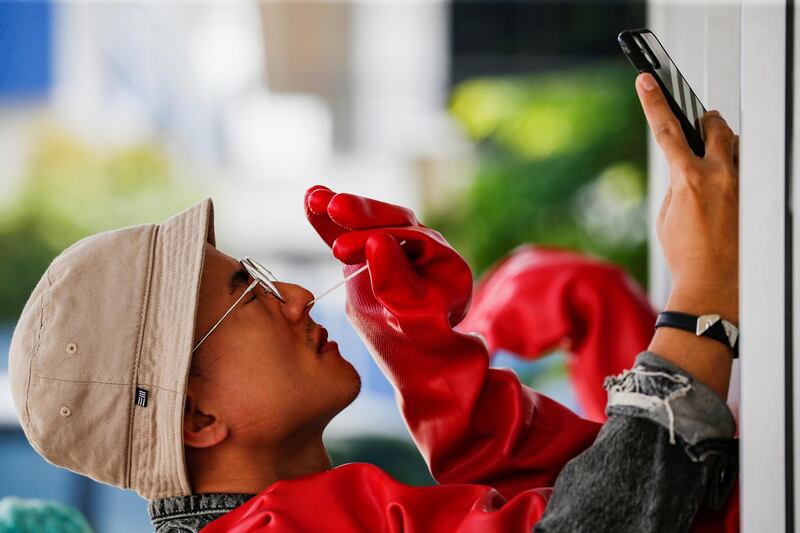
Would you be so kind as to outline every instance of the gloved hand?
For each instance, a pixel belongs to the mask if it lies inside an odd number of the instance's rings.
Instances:
[[[347,283],[347,315],[378,364],[398,393],[398,402],[410,430],[434,477],[442,483],[476,482],[491,485],[508,497],[530,488],[551,486],[564,464],[591,444],[599,426],[581,419],[561,405],[522,386],[512,371],[488,368],[489,355],[482,337],[453,331],[468,308],[472,287],[471,273],[466,263],[438,233],[420,224],[412,212],[404,208],[348,194],[335,194],[323,186],[309,188],[305,201],[307,217],[337,258],[344,262],[346,275],[361,267],[365,260],[370,269]]]
[[[389,314],[401,315],[407,320],[434,320],[445,317],[451,327],[461,321],[466,311],[472,291],[472,276],[469,266],[439,233],[419,223],[411,211],[398,206],[347,194],[332,195],[329,189],[316,189],[309,193],[307,205],[312,223],[326,242],[332,246],[334,256],[346,265],[357,266],[365,262],[370,265],[369,276],[373,295]],[[357,284],[366,280],[354,280]]]
[[[358,276],[348,283],[347,315],[366,342],[385,355],[389,350],[377,348],[387,340],[385,326],[391,323],[395,343],[407,343],[410,337],[420,341],[435,321],[437,330],[448,331],[463,318],[469,305],[472,289],[472,276],[468,265],[439,233],[421,224],[409,209],[346,193],[335,194],[324,186],[310,188],[306,195],[306,212],[310,221],[320,235],[332,248],[334,256],[345,264],[345,276],[367,263],[370,271]],[[385,357],[377,356],[376,360],[391,381],[395,374],[384,367]],[[425,339],[424,343],[439,342],[436,337]],[[411,378],[411,373],[402,375],[407,380]],[[422,375],[420,367],[413,375]]]
[[[491,353],[498,349],[504,349],[523,357],[535,359],[555,349],[566,350],[568,371],[583,413],[592,420],[604,421],[607,395],[602,385],[606,376],[618,374],[631,367],[637,354],[646,349],[653,334],[656,315],[642,289],[619,267],[602,261],[567,250],[526,245],[520,247],[490,268],[478,284],[470,311],[458,330],[478,332],[486,338]]]

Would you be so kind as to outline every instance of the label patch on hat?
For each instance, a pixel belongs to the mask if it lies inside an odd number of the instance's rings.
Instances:
[[[136,388],[136,405],[140,407],[147,407],[148,397],[148,391],[141,388]]]

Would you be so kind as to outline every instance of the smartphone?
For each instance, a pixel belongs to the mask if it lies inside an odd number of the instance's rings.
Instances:
[[[706,110],[655,35],[648,29],[623,30],[618,37],[618,41],[623,51],[639,73],[650,72],[657,81],[668,102],[671,109],[678,119],[690,147],[696,155],[703,158],[705,150],[701,119]]]

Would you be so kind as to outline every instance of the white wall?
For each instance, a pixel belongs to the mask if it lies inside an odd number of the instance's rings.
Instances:
[[[746,128],[740,139],[740,296],[742,392],[740,424],[741,439],[742,523],[744,532],[783,531],[787,526],[785,519],[786,492],[784,483],[786,463],[784,409],[785,396],[784,297],[784,246],[785,64],[786,51],[785,30],[785,3],[747,0],[742,4],[741,124]]]

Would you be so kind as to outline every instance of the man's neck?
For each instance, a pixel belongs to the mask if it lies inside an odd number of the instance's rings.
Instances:
[[[267,447],[260,447],[256,450],[239,447],[230,442],[223,446],[205,449],[186,448],[186,458],[191,480],[193,493],[244,493],[257,494],[278,480],[291,479],[331,469],[331,462],[320,436],[302,443],[285,443],[281,446]]]

